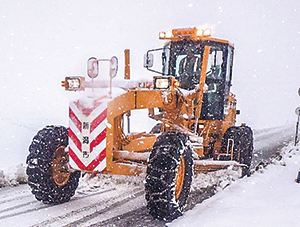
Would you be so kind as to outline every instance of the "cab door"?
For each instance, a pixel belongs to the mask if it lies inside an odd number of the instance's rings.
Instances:
[[[233,51],[230,46],[230,51],[228,50],[229,46],[224,44],[215,43],[214,45],[210,45],[209,55],[208,56],[205,75],[205,86],[207,87],[207,91],[203,95],[202,107],[201,112],[201,120],[224,120],[224,108],[227,102],[228,97],[231,84],[232,58]]]

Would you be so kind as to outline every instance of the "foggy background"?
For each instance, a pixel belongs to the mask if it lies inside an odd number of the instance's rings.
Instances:
[[[110,1],[91,0],[87,1],[71,0],[60,1],[56,0],[47,1],[39,0],[1,0],[0,7],[0,76],[1,80],[0,91],[0,119],[12,122],[21,121],[25,118],[42,119],[45,124],[68,124],[68,102],[73,92],[65,92],[59,83],[68,75],[86,75],[86,62],[89,57],[108,58],[114,55],[119,58],[119,70],[117,78],[122,78],[124,69],[123,50],[128,47],[131,51],[131,78],[146,77],[151,78],[154,74],[143,68],[143,55],[148,49],[162,47],[165,42],[158,39],[158,32],[185,27],[211,27],[214,37],[230,40],[235,46],[233,81],[232,91],[237,95],[239,108],[242,114],[238,116],[238,123],[245,122],[254,128],[272,127],[289,123],[294,124],[298,118],[293,111],[300,105],[300,97],[296,94],[300,85],[300,46],[300,1],[296,0],[283,1],[279,0],[242,0],[236,1],[172,0],[156,1],[138,0],[124,1],[120,0]]]

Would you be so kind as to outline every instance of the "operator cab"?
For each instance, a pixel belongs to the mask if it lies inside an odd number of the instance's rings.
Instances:
[[[162,59],[163,65],[161,74],[174,76],[176,80],[180,81],[180,88],[191,91],[198,87],[201,77],[205,77],[205,85],[208,89],[203,95],[201,114],[200,120],[224,120],[224,110],[227,103],[231,84],[233,60],[233,45],[228,42],[228,41],[211,38],[210,34],[206,34],[204,29],[200,34],[198,29],[194,28],[189,28],[187,29],[175,29],[170,33],[166,33],[160,34],[160,39],[166,39],[168,40],[162,49],[156,49],[150,51],[162,50]],[[203,54],[208,47],[210,53]],[[149,69],[150,71],[159,72]]]
[[[195,89],[199,85],[200,77],[204,74],[200,72],[206,68],[205,77],[206,75],[205,83],[207,88],[207,92],[203,94],[203,100],[201,114],[201,120],[224,120],[224,107],[227,103],[229,93],[231,84],[232,71],[233,49],[230,45],[221,43],[204,41],[183,40],[181,41],[176,41],[170,42],[164,47],[163,56],[165,57],[163,67],[163,75],[172,75],[181,83],[180,88],[190,91]],[[205,62],[203,58],[204,47],[209,45],[210,49],[206,67],[204,66]]]

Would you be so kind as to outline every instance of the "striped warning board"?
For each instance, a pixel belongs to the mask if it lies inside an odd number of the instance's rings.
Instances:
[[[107,103],[103,103],[94,101],[88,108],[86,103],[80,100],[76,101],[70,102],[69,113],[69,153],[70,159],[69,163],[71,168],[78,170],[95,171],[100,172],[106,170],[106,135]]]

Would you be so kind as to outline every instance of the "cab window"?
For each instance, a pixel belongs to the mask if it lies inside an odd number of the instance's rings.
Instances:
[[[225,45],[219,45],[213,45],[210,47],[210,51],[206,73],[206,78],[205,83],[208,88],[207,92],[203,94],[202,108],[201,113],[201,119],[206,120],[223,120],[224,116],[224,105],[226,104],[226,100],[225,100],[228,96],[228,94],[224,94],[229,92],[229,85],[228,81],[230,77],[227,74],[229,70],[227,66],[228,62],[227,55],[229,54]]]
[[[199,84],[199,80],[200,78],[202,61],[203,45],[196,41],[189,40],[189,41],[185,40],[183,41],[173,42],[171,46],[170,59],[170,74],[174,76],[181,84],[180,86],[182,89],[191,90],[195,88],[195,86]]]

